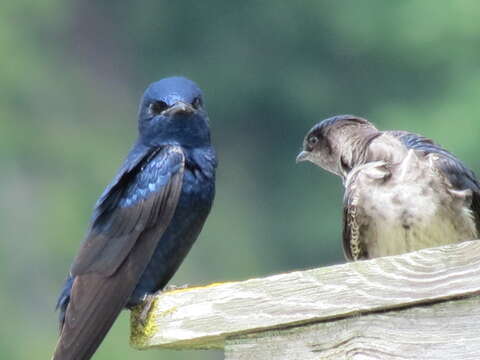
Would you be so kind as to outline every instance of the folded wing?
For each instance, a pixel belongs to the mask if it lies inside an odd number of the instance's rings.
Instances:
[[[472,194],[471,209],[474,215],[477,229],[477,233],[480,233],[480,184],[474,173],[464,165],[462,161],[446,150],[442,148],[431,140],[420,135],[403,131],[394,131],[389,132],[404,143],[407,148],[423,152],[427,154],[435,154],[439,157],[437,163],[438,170],[442,172],[451,184],[455,190],[471,190]]]
[[[169,146],[161,149],[133,149],[136,153],[131,162],[123,166],[116,178],[106,190],[98,202],[93,216],[91,229],[80,249],[71,269],[71,276],[73,280],[69,301],[65,308],[60,337],[53,360],[73,359],[78,360],[89,359],[101,342],[127,301],[173,216],[181,193],[185,159],[182,150],[177,147]]]

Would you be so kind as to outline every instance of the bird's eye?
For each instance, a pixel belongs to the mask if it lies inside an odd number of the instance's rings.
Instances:
[[[199,109],[203,104],[202,100],[200,96],[196,97],[193,101],[192,104],[195,109]]]
[[[152,115],[158,115],[168,108],[168,105],[163,101],[153,101],[149,106],[149,113]]]
[[[310,136],[312,137],[308,138],[308,145],[312,147],[316,144],[317,144],[319,140],[318,137],[314,136]]]

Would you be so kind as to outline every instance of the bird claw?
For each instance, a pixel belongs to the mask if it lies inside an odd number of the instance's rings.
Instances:
[[[148,315],[149,314],[155,300],[155,294],[148,294],[150,295],[146,295],[143,301],[142,306],[142,310],[139,315],[138,319],[142,325],[142,326],[146,326]]]
[[[187,288],[190,285],[186,284],[185,284],[180,286],[170,285],[165,286],[163,289],[154,294],[149,294],[144,296],[142,303],[142,309],[139,315],[138,314],[138,319],[142,326],[146,326],[149,314],[157,295],[165,291],[169,291],[183,289]]]
[[[184,289],[189,287],[189,284],[179,285],[181,286],[173,285],[169,284],[164,287],[162,291],[170,291],[175,290]]]

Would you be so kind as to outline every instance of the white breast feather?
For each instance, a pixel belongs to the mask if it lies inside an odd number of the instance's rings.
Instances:
[[[468,206],[468,190],[460,191],[452,190],[451,186],[435,165],[435,155],[419,155],[410,149],[402,162],[395,164],[389,164],[382,161],[373,162],[362,165],[352,171],[346,180],[346,186],[354,187],[357,205],[357,221],[362,229],[359,241],[365,244],[370,258],[381,256],[394,255],[417,250],[477,238],[476,229],[472,213]]]

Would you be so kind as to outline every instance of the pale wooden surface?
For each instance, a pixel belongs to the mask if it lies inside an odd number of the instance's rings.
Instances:
[[[131,342],[134,347],[143,349],[154,346],[169,348],[222,348],[226,338],[260,331],[335,319],[384,310],[388,310],[478,294],[480,290],[480,241],[472,241],[403,255],[303,271],[299,271],[262,278],[172,291],[158,295],[144,327],[136,319],[138,311],[132,313],[132,331]]]
[[[225,348],[225,360],[310,360],[371,359],[394,360],[402,359],[431,360],[435,359],[452,360],[480,360],[480,297],[444,302],[428,306],[421,306],[400,310],[357,316],[279,331],[269,331],[227,340]]]

